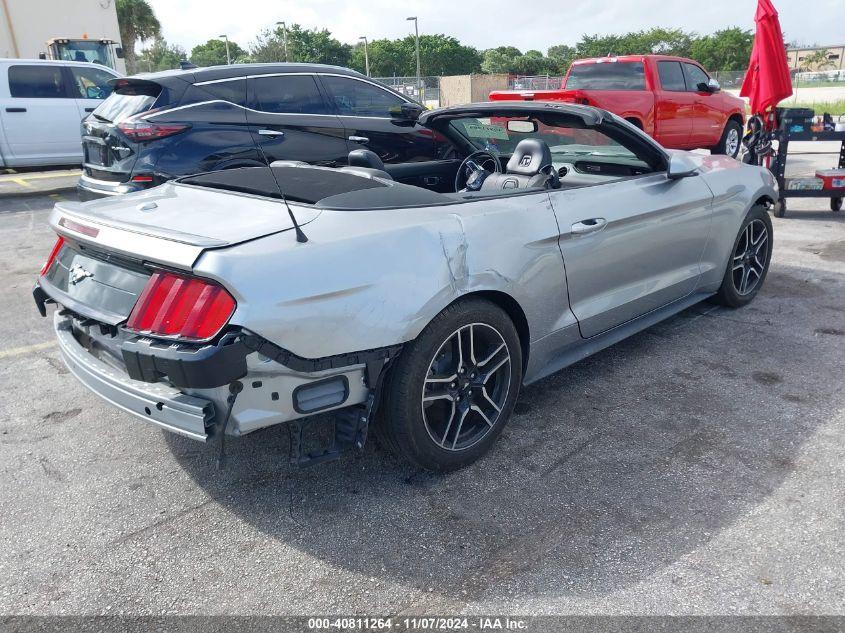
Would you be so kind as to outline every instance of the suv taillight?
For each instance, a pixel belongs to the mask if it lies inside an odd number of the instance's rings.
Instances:
[[[163,123],[155,123],[139,119],[139,120],[128,119],[122,122],[117,125],[118,129],[132,141],[139,142],[161,139],[184,131],[191,126],[187,124]]]
[[[56,241],[45,262],[40,271],[40,276],[46,275],[64,245],[64,237],[59,236]]]
[[[234,312],[237,303],[224,288],[207,280],[159,271],[152,275],[134,307],[126,324],[129,329],[149,335],[195,340],[206,340],[215,336],[226,324]]]

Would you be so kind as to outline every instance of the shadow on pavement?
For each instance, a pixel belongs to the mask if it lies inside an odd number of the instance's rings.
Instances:
[[[438,595],[441,600],[469,600],[493,596],[601,594],[638,582],[709,541],[766,499],[789,475],[802,444],[842,406],[845,394],[837,387],[843,368],[843,333],[819,334],[819,329],[845,307],[845,282],[840,274],[827,285],[807,280],[808,270],[779,266],[772,270],[766,287],[752,306],[733,312],[704,303],[523,391],[514,418],[488,457],[462,471],[441,477],[410,469],[370,442],[364,454],[304,471],[287,466],[288,435],[285,428],[272,429],[230,442],[226,471],[216,471],[213,450],[172,435],[165,439],[180,464],[216,502],[268,535],[332,564],[370,576],[387,576]],[[807,372],[808,354],[817,371]]]

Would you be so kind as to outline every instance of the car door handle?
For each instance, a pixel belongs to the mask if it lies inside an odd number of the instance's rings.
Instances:
[[[353,142],[365,144],[368,143],[370,139],[368,137],[358,136],[353,135],[348,137],[348,140]]]
[[[84,111],[89,113],[92,112],[97,108],[93,107],[86,107]]]
[[[592,233],[600,230],[606,226],[607,222],[605,218],[591,218],[576,223],[571,226],[571,232],[575,235],[582,235]]]
[[[27,111],[27,109],[22,107],[7,107],[6,106],[5,111],[9,113],[23,113]]]
[[[281,136],[285,136],[283,131],[268,129],[261,129],[257,131],[259,135],[272,137]]]

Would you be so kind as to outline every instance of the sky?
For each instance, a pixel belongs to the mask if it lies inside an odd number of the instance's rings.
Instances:
[[[731,26],[752,29],[757,0],[484,0],[428,0],[424,2],[381,0],[149,0],[162,24],[165,39],[182,46],[189,52],[193,46],[224,34],[245,48],[254,41],[256,34],[280,21],[298,23],[307,28],[327,28],[338,40],[354,44],[361,35],[370,39],[403,37],[413,32],[413,22],[406,21],[406,16],[417,15],[421,33],[441,33],[454,36],[463,42],[481,49],[511,44],[522,50],[535,49],[543,51],[556,44],[574,44],[582,34],[612,34],[660,26],[704,33]],[[832,45],[845,43],[845,0],[773,0],[781,16],[781,25],[788,40],[807,44]]]

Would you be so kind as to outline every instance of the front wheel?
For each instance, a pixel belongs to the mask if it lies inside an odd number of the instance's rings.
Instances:
[[[755,206],[748,213],[735,241],[722,283],[716,296],[717,302],[729,307],[738,308],[750,303],[762,286],[768,271],[772,254],[773,232],[771,220],[765,208],[761,206]]]
[[[494,304],[482,299],[466,299],[449,306],[434,318],[417,339],[407,344],[391,370],[386,383],[385,398],[377,430],[389,448],[416,465],[430,470],[447,471],[467,466],[488,451],[510,418],[522,380],[522,352],[518,334],[507,313]]]
[[[728,121],[718,144],[711,149],[711,153],[726,155],[732,158],[736,158],[741,148],[742,128],[740,124],[733,119]]]

